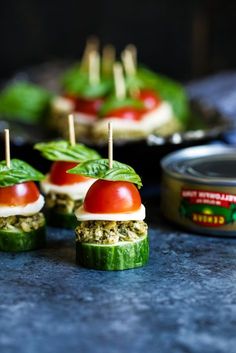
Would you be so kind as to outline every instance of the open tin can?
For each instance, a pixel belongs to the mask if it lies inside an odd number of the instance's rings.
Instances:
[[[163,215],[169,220],[178,224],[189,230],[199,233],[224,236],[236,236],[236,149],[230,147],[218,145],[205,145],[203,146],[188,148],[172,153],[162,159],[161,164],[163,173],[162,177],[161,198],[161,207]]]

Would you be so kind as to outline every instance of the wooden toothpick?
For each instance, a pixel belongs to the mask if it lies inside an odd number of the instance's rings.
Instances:
[[[122,99],[126,97],[126,87],[125,80],[124,78],[122,65],[119,63],[115,63],[113,67],[114,80],[115,86],[115,92],[117,99]]]
[[[126,49],[122,52],[121,56],[122,60],[125,70],[127,76],[132,76],[136,74],[136,67],[134,62],[132,52]]]
[[[7,167],[10,168],[11,164],[10,159],[11,161],[10,156],[10,138],[9,129],[5,129],[4,131],[5,135],[5,158]]]
[[[109,165],[109,169],[112,169],[113,165],[113,135],[112,122],[109,122],[108,125],[108,153]]]
[[[102,53],[102,72],[104,75],[108,75],[112,73],[113,63],[114,65],[116,55],[114,46],[110,44],[104,46]]]
[[[76,142],[75,135],[74,122],[74,118],[73,114],[70,114],[68,117],[69,133],[69,139],[71,146],[75,146]]]
[[[121,55],[122,60],[125,70],[126,76],[130,77],[131,76],[135,76],[137,69],[134,57],[132,53],[129,49],[125,49]],[[139,89],[136,85],[136,87],[129,87],[129,93],[131,97],[136,98],[139,94]]]
[[[89,53],[89,81],[90,85],[95,85],[99,83],[100,81],[100,57],[98,52],[94,50]]]
[[[132,56],[133,62],[136,70],[137,66],[137,49],[135,45],[134,44],[130,44],[126,46],[126,50],[130,52]]]
[[[99,40],[97,37],[93,36],[92,36],[87,39],[85,48],[81,61],[81,68],[87,70],[88,70],[89,64],[89,55],[91,51],[98,51],[99,49]]]

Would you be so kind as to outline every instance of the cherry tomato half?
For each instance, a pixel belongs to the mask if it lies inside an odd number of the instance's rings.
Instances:
[[[138,99],[142,101],[144,105],[146,110],[148,111],[152,110],[156,108],[160,105],[161,101],[161,99],[156,92],[150,89],[144,89],[142,90],[141,90],[138,96]]]
[[[91,213],[122,213],[135,211],[139,209],[141,205],[141,198],[138,190],[135,185],[129,182],[123,181],[117,181],[97,180],[90,188],[87,193],[84,202],[84,210]]]
[[[143,112],[132,107],[121,107],[123,108],[118,108],[111,111],[105,116],[105,118],[114,117],[131,121],[136,121],[141,120]]]
[[[64,96],[72,101],[75,105],[75,111],[77,112],[81,112],[90,115],[97,115],[100,108],[104,101],[104,99],[102,98],[89,99],[81,98],[70,95],[64,95]]]
[[[1,187],[0,190],[0,205],[9,206],[23,206],[36,201],[39,198],[40,194],[38,189],[36,185],[33,181],[29,181],[29,182],[20,183],[12,186],[5,187]]]
[[[84,182],[90,179],[90,178],[75,174],[70,174],[66,172],[70,169],[71,169],[77,165],[79,164],[75,162],[73,162],[57,161],[52,164],[50,171],[49,178],[51,183],[58,185],[68,185],[81,182]]]
[[[90,115],[97,115],[100,108],[103,103],[104,100],[102,98],[90,99],[83,99],[81,98],[77,100],[76,109],[76,111],[84,113]]]

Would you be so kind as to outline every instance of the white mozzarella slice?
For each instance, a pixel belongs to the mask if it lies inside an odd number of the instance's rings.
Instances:
[[[74,116],[74,119],[75,123],[81,123],[85,125],[88,125],[93,124],[97,117],[96,115],[89,114],[77,111],[75,111],[75,103],[66,97],[58,96],[52,101],[52,108],[54,112],[59,113],[64,113],[68,114],[72,112],[73,112]]]
[[[111,117],[99,120],[94,128],[97,133],[106,129],[107,129],[107,125],[108,121],[112,121],[114,131],[117,130],[127,132],[125,131],[136,132],[142,131],[146,134],[153,132],[156,129],[170,121],[173,117],[173,113],[171,105],[167,102],[163,102],[155,109],[142,115],[142,119],[138,121],[131,121],[115,117]]]
[[[95,121],[96,119],[97,121],[97,117],[98,116],[89,114],[85,113],[79,112],[74,112],[74,121],[77,123],[81,123],[87,125],[92,125]]]
[[[64,113],[69,113],[73,111],[75,107],[75,104],[69,99],[65,97],[59,96],[57,97],[55,97],[52,102],[52,108],[55,112]]]
[[[141,221],[145,219],[145,206],[143,205],[136,211],[131,212],[127,213],[105,213],[107,214],[101,213],[94,213],[86,212],[83,207],[83,205],[75,211],[75,215],[78,221],[91,221],[95,220],[110,221],[131,221],[129,220],[136,221]]]
[[[49,176],[47,175],[45,180],[40,183],[41,187],[41,191],[42,190],[44,194],[48,194],[50,192],[58,193],[59,194],[65,194],[69,196],[72,200],[77,200],[84,199],[85,196],[87,192],[90,187],[96,180],[97,179],[93,179],[82,182],[72,184],[64,185],[58,185],[54,184],[49,181]]]
[[[166,102],[162,102],[156,109],[152,110],[151,111],[144,114],[141,121],[140,122],[144,128],[147,126],[147,128],[151,131],[158,128],[163,125],[165,124],[173,118],[173,113],[172,108],[170,104]]]
[[[37,213],[43,208],[44,204],[44,198],[41,194],[38,199],[35,201],[24,206],[1,206],[0,209],[0,217],[5,217],[21,215],[22,216],[29,216]]]

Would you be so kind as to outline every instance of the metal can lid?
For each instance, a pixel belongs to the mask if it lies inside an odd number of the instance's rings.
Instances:
[[[236,149],[234,148],[222,145],[202,145],[204,146],[191,147],[171,153],[161,160],[161,166],[165,173],[177,179],[199,183],[213,185],[236,186]]]

